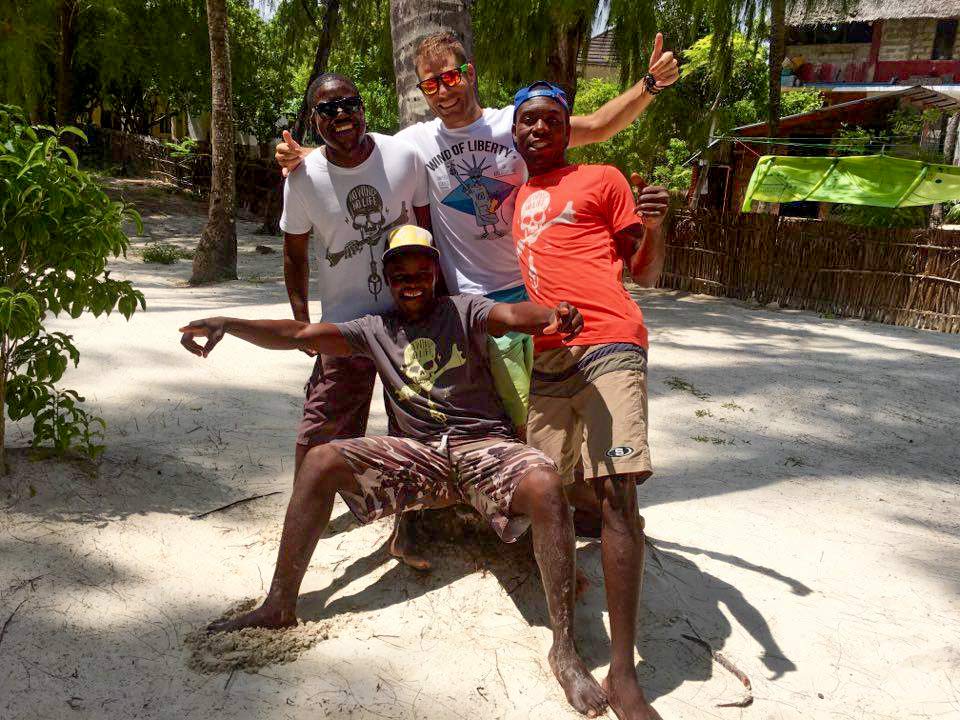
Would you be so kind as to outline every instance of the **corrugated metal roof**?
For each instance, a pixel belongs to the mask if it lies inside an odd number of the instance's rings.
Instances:
[[[941,110],[952,111],[960,110],[960,101],[931,88],[922,86],[914,86],[900,90],[829,106],[805,113],[788,116],[781,118],[781,125],[801,125],[804,121],[832,115],[842,114],[855,108],[877,102],[888,102],[892,99],[905,99],[926,109],[933,107]],[[766,132],[767,121],[736,127],[728,133],[732,135],[759,135],[761,130]]]

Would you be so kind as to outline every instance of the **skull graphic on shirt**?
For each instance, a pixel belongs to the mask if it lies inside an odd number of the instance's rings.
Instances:
[[[536,190],[527,197],[520,208],[520,227],[521,233],[516,242],[516,250],[518,257],[527,246],[534,244],[545,230],[556,224],[573,224],[576,220],[576,214],[574,210],[572,201],[568,201],[561,212],[551,219],[547,220],[551,197],[550,193],[545,190]],[[535,291],[539,286],[539,276],[535,266],[533,256],[531,252],[527,257],[528,279],[531,286]]]
[[[544,231],[555,224],[573,224],[576,220],[576,214],[574,210],[572,201],[568,201],[561,212],[551,219],[547,219],[551,198],[550,193],[545,190],[537,190],[529,195],[524,201],[520,209],[520,225],[521,235],[518,239],[516,248],[519,255],[527,245],[534,244]]]
[[[450,370],[463,366],[466,360],[456,344],[452,345],[449,359],[441,367],[436,344],[431,338],[417,338],[404,348],[402,370],[411,382],[397,390],[400,401],[409,400],[419,395],[418,389],[429,395],[438,379]],[[446,416],[438,410],[436,404],[428,396],[426,400],[431,416],[442,422],[446,420]]]

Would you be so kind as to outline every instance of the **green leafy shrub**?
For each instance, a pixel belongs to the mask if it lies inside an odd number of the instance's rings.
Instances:
[[[922,228],[928,225],[928,208],[924,206],[915,207],[890,208],[859,205],[836,204],[831,206],[827,219],[833,221],[837,221],[856,226],[884,228]]]
[[[814,88],[796,88],[783,93],[781,100],[781,117],[802,114],[814,111],[822,107],[824,103],[824,95],[818,90]]]
[[[197,152],[198,142],[192,138],[187,137],[178,143],[176,142],[165,142],[164,145],[169,151],[171,157],[175,159],[183,159],[188,158],[191,154]]]
[[[75,391],[56,388],[70,362],[76,367],[80,357],[70,335],[49,331],[43,326],[48,313],[57,316],[64,312],[74,319],[88,311],[97,316],[117,309],[126,319],[146,304],[143,295],[128,282],[110,279],[106,259],[124,254],[130,243],[120,227],[125,219],[133,219],[142,233],[140,216],[120,202],[112,202],[90,175],[78,168],[76,153],[60,141],[68,133],[87,139],[80,130],[70,127],[31,126],[17,107],[0,104],[0,242],[0,474],[6,471],[4,448],[6,415],[13,420],[33,417],[34,446],[49,445],[59,453],[73,447],[94,458],[102,451],[103,420],[86,412],[80,405],[84,400]]]
[[[145,263],[157,263],[167,265],[176,263],[181,259],[190,259],[194,256],[191,251],[183,249],[171,243],[159,242],[148,244],[142,252],[142,258]]]

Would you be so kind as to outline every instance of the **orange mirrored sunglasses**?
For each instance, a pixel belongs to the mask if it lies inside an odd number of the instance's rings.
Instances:
[[[438,75],[426,78],[420,81],[417,86],[424,95],[435,95],[439,90],[441,82],[448,88],[454,87],[460,83],[470,64],[468,61],[459,66]]]

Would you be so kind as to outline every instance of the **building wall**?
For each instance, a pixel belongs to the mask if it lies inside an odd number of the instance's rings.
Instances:
[[[931,59],[937,24],[937,19],[904,19],[883,21],[882,40],[879,53],[879,61],[925,60]]]
[[[870,43],[845,43],[843,44],[809,45],[789,45],[786,50],[786,57],[795,62],[820,63],[818,64],[828,63],[836,65],[844,65],[850,63],[869,62],[870,48]]]
[[[938,19],[890,19],[883,22],[881,42],[878,61],[931,60]],[[787,58],[795,59],[802,57],[805,62],[817,64],[829,63],[836,64],[867,62],[870,56],[870,43],[845,43],[841,44],[787,45]]]
[[[587,79],[598,78],[614,81],[618,81],[620,73],[619,67],[605,64],[600,64],[588,63],[583,66],[583,77]]]

